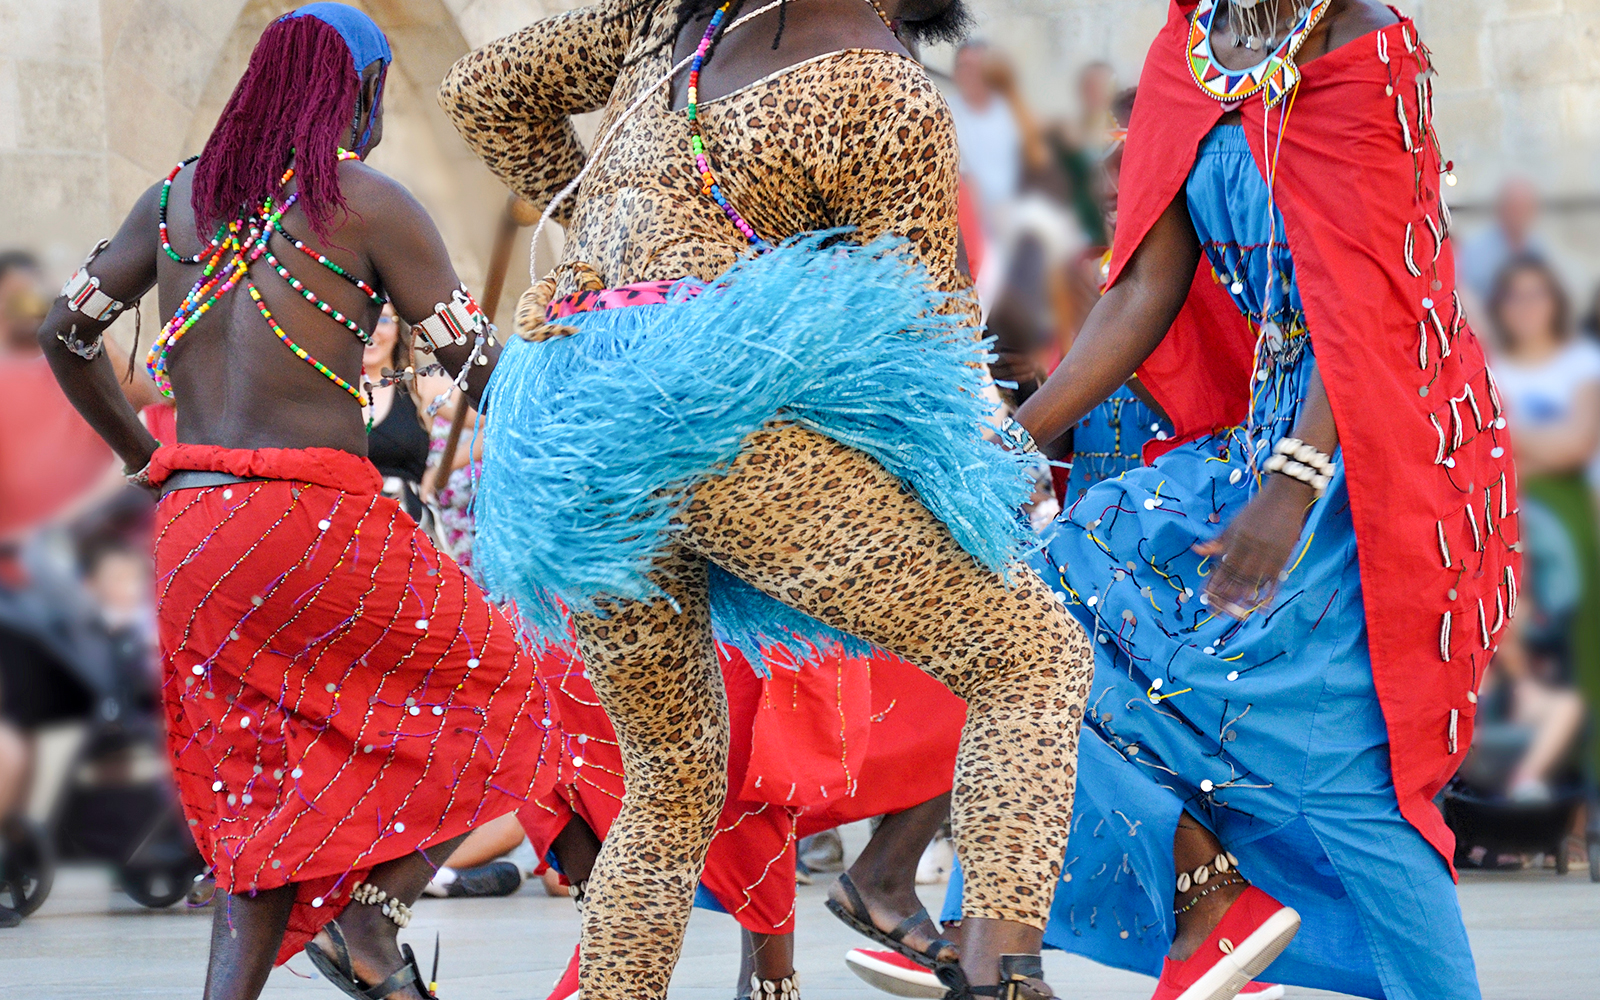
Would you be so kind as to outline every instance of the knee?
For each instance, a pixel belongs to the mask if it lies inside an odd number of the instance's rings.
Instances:
[[[719,814],[728,794],[726,744],[721,747],[700,747],[664,746],[652,748],[653,752],[631,754],[627,761],[625,780],[628,798],[638,805],[654,811],[682,817],[714,817]]]

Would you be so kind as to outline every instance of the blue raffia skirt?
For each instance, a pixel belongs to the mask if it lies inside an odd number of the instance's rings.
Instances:
[[[710,284],[684,279],[663,302],[579,313],[561,321],[579,332],[540,343],[511,339],[485,391],[486,459],[477,501],[476,567],[492,596],[514,601],[527,622],[546,636],[565,636],[567,614],[598,611],[602,600],[653,600],[665,595],[650,577],[653,560],[673,543],[673,518],[699,481],[723,473],[749,436],[775,420],[799,424],[866,453],[899,478],[981,564],[1002,571],[1038,544],[1017,512],[1031,491],[1027,460],[984,439],[987,344],[942,311],[950,301],[906,255],[903,240],[885,238],[866,246],[824,245],[833,234],[815,234],[741,262]],[[753,653],[779,643],[804,657],[818,641],[867,648],[712,568],[712,610],[720,638]]]

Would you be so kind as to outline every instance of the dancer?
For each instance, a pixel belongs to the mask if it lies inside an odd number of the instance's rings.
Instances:
[[[1111,284],[1061,366],[1017,416],[1041,441],[1055,438],[1136,371],[1175,424],[1174,446],[1150,465],[1088,489],[1054,526],[1045,561],[1073,611],[1093,630],[1099,655],[1078,806],[1048,940],[1106,963],[1161,975],[1156,998],[1227,998],[1272,962],[1272,979],[1372,997],[1477,998],[1478,989],[1450,869],[1451,836],[1430,801],[1469,749],[1478,682],[1516,602],[1516,503],[1500,397],[1460,309],[1430,106],[1430,59],[1413,25],[1372,0],[1237,4],[1177,2],[1147,58],[1124,160]]]
[[[794,952],[796,844],[805,836],[867,818],[884,816],[861,855],[830,889],[830,908],[850,925],[919,959],[924,968],[957,957],[915,895],[915,871],[921,852],[948,814],[951,779],[965,709],[959,700],[909,663],[881,653],[866,658],[830,653],[801,666],[775,655],[765,664],[762,678],[736,649],[719,645],[718,659],[728,696],[730,723],[729,787],[696,894],[697,905],[731,914],[742,928],[745,948],[737,996],[788,996],[796,990]],[[581,902],[597,851],[624,801],[623,763],[614,730],[596,698],[582,661],[550,646],[539,665],[563,723],[559,778],[555,791],[519,813],[538,854],[554,860]],[[569,996],[577,987],[577,954],[551,1000]]]
[[[838,642],[859,653],[870,642],[926,668],[969,704],[952,799],[956,839],[968,873],[968,940],[961,966],[948,969],[959,995],[1045,991],[1036,953],[1070,814],[1077,720],[1089,680],[1084,635],[1038,576],[1013,561],[1032,541],[1014,511],[1029,496],[1028,457],[982,440],[983,387],[966,283],[955,271],[955,146],[944,101],[886,23],[904,14],[913,35],[961,20],[957,3],[887,4],[881,13],[862,0],[773,3],[754,9],[611,0],[542,21],[464,58],[445,79],[440,101],[471,146],[519,194],[567,227],[561,266],[531,289],[491,391],[476,566],[534,624],[554,636],[571,609],[589,678],[617,733],[629,790],[587,887],[581,981],[588,1000],[664,995],[718,812],[726,797],[727,706],[712,642],[712,617],[751,653],[787,643]],[[569,116],[603,108],[600,136],[586,157]]]
[[[216,908],[206,996],[218,1000],[259,996],[270,970],[304,947],[326,978],[354,997],[432,996],[409,946],[397,947],[396,934],[433,871],[470,827],[516,809],[551,786],[554,724],[531,660],[519,651],[517,632],[390,498],[367,458],[363,409],[373,386],[357,387],[363,350],[386,299],[423,334],[473,397],[480,393],[497,353],[428,216],[400,185],[360,162],[382,138],[381,95],[390,49],[377,25],[350,6],[319,2],[287,14],[267,27],[198,162],[188,161],[140,198],[120,230],[68,283],[39,334],[58,378],[76,406],[128,464],[130,482],[159,491],[155,547],[168,738],[187,820],[226,897]],[[179,403],[179,445],[158,448],[118,389],[118,375],[101,352],[104,327],[155,285],[167,324],[150,355],[151,374]]]

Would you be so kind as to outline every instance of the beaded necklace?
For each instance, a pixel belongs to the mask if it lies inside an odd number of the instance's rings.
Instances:
[[[725,0],[712,17],[692,59],[688,80],[686,110],[694,159],[702,184],[701,193],[715,202],[751,245],[759,249],[764,249],[770,246],[731,203],[723,192],[707,155],[705,141],[699,118],[698,84],[701,70],[722,34],[723,25],[731,9],[738,0]],[[886,16],[876,0],[869,0],[874,10],[893,33],[894,26],[891,20]]]
[[[196,157],[177,166],[163,185],[159,226],[163,251],[180,264],[204,264],[202,273],[152,346],[146,365],[160,392],[169,398],[173,395],[169,372],[170,353],[179,341],[218,302],[242,282],[257,309],[276,337],[295,354],[366,407],[367,395],[306,352],[281,327],[248,274],[252,265],[262,257],[287,285],[324,314],[343,325],[366,344],[371,342],[371,334],[308,288],[268,249],[273,234],[281,234],[298,250],[361,290],[376,305],[386,300],[376,289],[283,230],[280,219],[300,198],[298,190],[278,205],[270,195],[255,212],[221,226],[207,247],[192,257],[178,254],[170,244],[167,209],[171,185],[178,173]],[[280,189],[286,186],[296,173],[291,166],[280,179]],[[339,161],[359,159],[359,155],[339,149]]]

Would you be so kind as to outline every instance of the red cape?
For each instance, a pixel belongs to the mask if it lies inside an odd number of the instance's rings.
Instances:
[[[1239,108],[1258,165],[1265,175],[1265,126],[1280,156],[1275,185],[1318,363],[1339,428],[1358,550],[1375,684],[1388,727],[1393,777],[1402,814],[1450,861],[1455,840],[1430,801],[1456,770],[1471,741],[1477,687],[1516,599],[1517,505],[1508,431],[1498,424],[1501,405],[1479,345],[1457,310],[1453,254],[1448,238],[1438,244],[1429,225],[1448,226],[1440,194],[1440,160],[1431,130],[1431,61],[1414,25],[1405,19],[1306,64],[1298,91],[1268,112],[1258,94]],[[1118,232],[1110,274],[1114,284],[1154,223],[1183,187],[1201,141],[1226,110],[1193,82],[1187,59],[1189,19],[1196,0],[1176,0],[1146,59],[1122,168]],[[1176,424],[1175,444],[1242,422],[1247,412],[1254,335],[1236,309],[1219,307],[1223,292],[1203,266],[1181,317],[1139,375]],[[1291,107],[1279,148],[1280,114]]]

